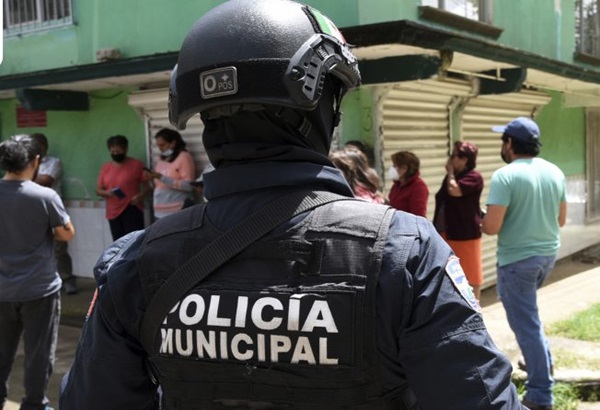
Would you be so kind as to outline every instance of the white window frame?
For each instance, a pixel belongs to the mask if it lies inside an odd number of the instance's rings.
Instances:
[[[491,24],[492,20],[493,0],[422,0],[422,5],[433,7],[473,20]],[[472,1],[476,2],[478,9],[478,16],[470,15],[464,9],[463,12],[458,12],[458,9],[452,7],[453,3],[456,7],[461,5],[455,3],[464,3],[465,6]]]
[[[575,15],[576,33],[576,44],[578,52],[596,57],[600,57],[600,2],[596,0],[576,0],[576,11]]]
[[[17,35],[73,24],[73,9],[72,0],[3,0],[4,28],[4,32],[5,36]],[[14,11],[13,7],[18,4],[23,7],[24,11],[23,15],[14,16],[11,12]]]

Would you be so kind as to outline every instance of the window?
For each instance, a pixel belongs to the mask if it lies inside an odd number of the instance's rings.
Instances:
[[[600,40],[598,36],[600,35],[600,20],[598,12],[599,8],[599,1],[595,0],[576,0],[576,13],[575,17],[576,29],[576,46],[579,53],[587,54],[596,57],[600,57]]]
[[[491,23],[492,19],[492,0],[423,0],[421,5],[426,6],[435,7],[466,18],[487,23]]]
[[[5,35],[14,35],[54,27],[72,24],[72,7],[71,0],[4,0],[4,28]]]
[[[587,186],[587,215],[588,221],[596,221],[600,219],[600,109],[588,108],[586,112],[587,156],[587,177],[588,181]]]

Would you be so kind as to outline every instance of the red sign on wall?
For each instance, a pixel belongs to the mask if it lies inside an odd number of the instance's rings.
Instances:
[[[29,110],[19,106],[16,109],[17,128],[43,127],[47,126],[47,111],[39,111]]]

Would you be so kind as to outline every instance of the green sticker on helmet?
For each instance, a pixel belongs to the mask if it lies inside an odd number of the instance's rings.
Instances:
[[[318,10],[308,7],[309,12],[312,14],[319,26],[319,27],[324,34],[327,34],[336,38],[343,44],[346,43],[345,39],[339,30],[331,20],[320,12]]]

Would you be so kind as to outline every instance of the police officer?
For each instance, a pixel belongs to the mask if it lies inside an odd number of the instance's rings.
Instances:
[[[457,259],[426,219],[356,200],[343,177],[327,158],[343,94],[361,83],[356,58],[331,20],[311,7],[285,0],[230,0],[206,13],[194,26],[183,43],[170,86],[170,122],[182,129],[190,117],[199,112],[205,125],[203,143],[215,170],[204,177],[207,204],[191,207],[156,222],[144,232],[133,233],[117,241],[101,257],[95,269],[99,290],[85,325],[72,369],[63,381],[60,409],[156,409],[158,390],[165,409],[522,409],[512,383],[510,363],[493,344]],[[232,252],[221,264],[218,254]],[[295,204],[284,223],[277,222]],[[259,213],[258,223],[245,223]],[[222,236],[243,226],[234,236]],[[254,232],[271,229],[264,237]]]

